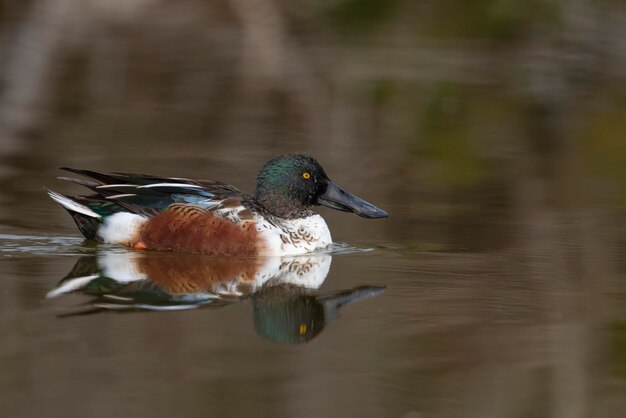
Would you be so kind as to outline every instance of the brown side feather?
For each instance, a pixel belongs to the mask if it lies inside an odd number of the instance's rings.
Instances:
[[[173,205],[173,206],[146,221],[139,233],[139,241],[144,248],[189,253],[223,256],[254,256],[258,254],[260,245],[260,240],[253,221],[245,221],[240,224],[236,224],[200,208],[189,205]]]
[[[242,201],[240,198],[234,197],[229,197],[221,202],[220,206],[224,208],[234,208],[238,207],[242,205]]]

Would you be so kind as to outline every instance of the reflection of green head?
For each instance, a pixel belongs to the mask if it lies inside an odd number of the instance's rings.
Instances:
[[[262,336],[276,342],[293,344],[304,343],[309,341],[321,332],[325,325],[324,312],[324,306],[316,300],[315,296],[299,295],[294,297],[277,300],[273,298],[254,298],[254,325],[257,332]]]
[[[308,289],[292,285],[278,285],[264,288],[253,297],[254,325],[257,332],[261,335],[275,342],[295,344],[308,342],[319,334],[327,324],[336,318],[340,308],[348,304],[361,300],[377,296],[384,292],[384,288],[380,287],[363,286],[324,295],[312,295]]]

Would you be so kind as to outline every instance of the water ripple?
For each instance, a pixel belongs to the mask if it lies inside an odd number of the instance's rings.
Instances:
[[[94,253],[95,246],[84,243],[83,239],[77,237],[55,236],[39,236],[6,234],[0,234],[0,252],[5,256],[10,257],[19,254],[54,255],[70,256]]]

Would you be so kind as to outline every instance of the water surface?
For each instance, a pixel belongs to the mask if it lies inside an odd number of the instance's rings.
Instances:
[[[609,265],[625,253],[623,244],[596,246],[580,238],[584,231],[590,240],[607,241],[612,228],[602,229],[608,218],[597,219],[593,228],[573,214],[547,224],[523,226],[525,234],[494,252],[470,247],[467,243],[445,242],[412,246],[391,244],[385,239],[366,240],[374,251],[316,255],[333,259],[326,278],[307,287],[274,282],[263,294],[248,286],[233,292],[233,285],[203,290],[202,298],[174,301],[141,289],[104,283],[51,298],[49,293],[70,276],[103,276],[102,259],[108,257],[118,271],[131,259],[147,255],[121,248],[86,244],[74,235],[35,235],[3,234],[0,248],[2,276],[2,404],[19,415],[30,416],[52,409],[80,417],[84,411],[137,413],[236,416],[254,414],[265,416],[562,416],[619,416],[624,397],[624,299],[623,264]],[[176,277],[160,278],[158,284],[179,283],[182,276],[201,278],[201,263],[180,262],[177,255],[153,253],[148,256],[159,270]],[[320,300],[360,290],[370,293],[326,316]],[[484,230],[482,248],[495,239],[493,230]],[[547,238],[525,241],[546,228],[551,232]],[[192,276],[182,266],[195,266]],[[301,338],[308,331],[315,333],[309,338]],[[472,229],[472,220],[461,226]],[[501,227],[520,228],[518,223]]]
[[[0,1],[0,410],[9,417],[350,417],[451,418],[455,417],[622,418],[626,409],[626,66],[624,50],[626,11],[622,2],[563,2],[441,1],[156,2],[152,1],[95,2],[69,1]],[[329,254],[275,263],[284,270],[256,281],[245,275],[260,268],[260,261],[199,259],[84,243],[66,212],[47,198],[42,186],[71,195],[81,188],[57,180],[59,166],[220,180],[252,192],[256,173],[266,160],[288,152],[312,152],[338,185],[390,212],[389,220],[366,220],[353,215],[320,208],[339,247]]]

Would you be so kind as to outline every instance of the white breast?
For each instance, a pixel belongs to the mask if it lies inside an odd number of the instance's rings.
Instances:
[[[297,255],[309,253],[319,249],[323,249],[332,244],[332,239],[326,223],[320,215],[315,214],[306,218],[281,221],[275,221],[274,224],[270,223],[265,219],[260,217],[256,219],[257,229],[266,243],[260,255]]]

